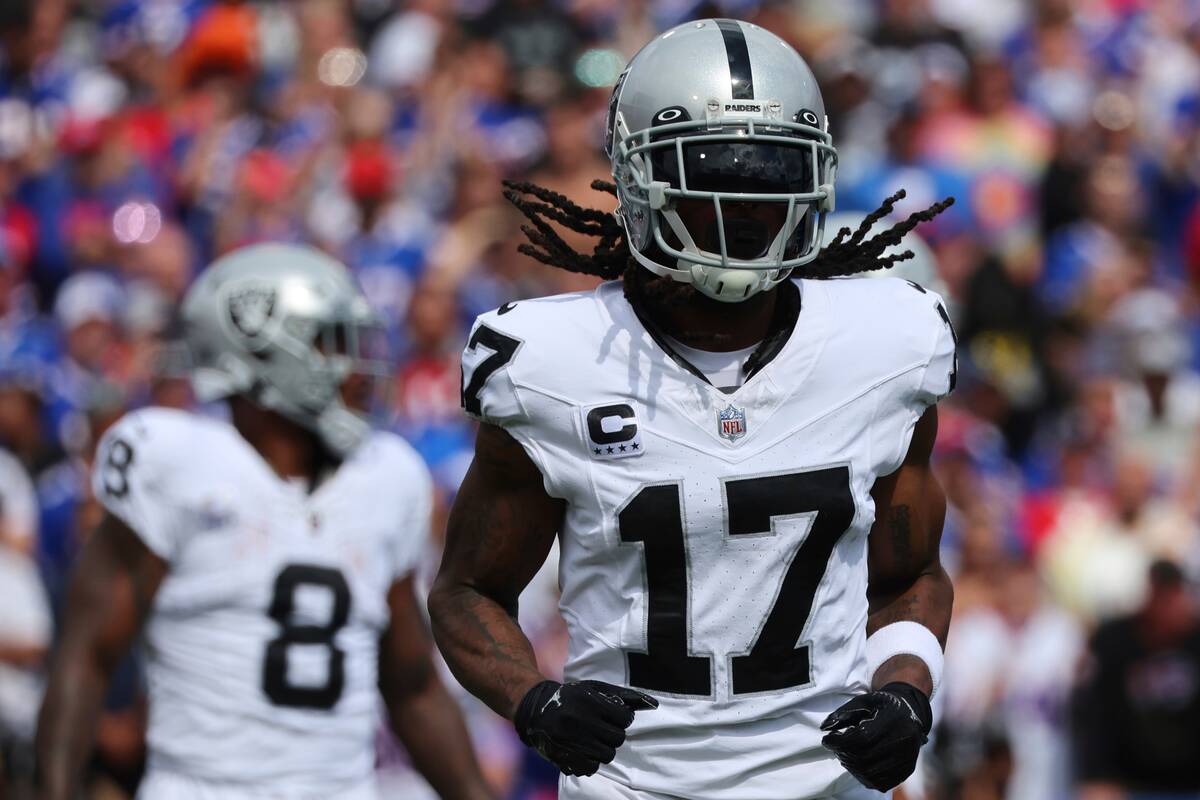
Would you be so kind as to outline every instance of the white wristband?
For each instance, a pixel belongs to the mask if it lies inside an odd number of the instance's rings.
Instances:
[[[868,681],[872,682],[876,671],[889,659],[898,655],[911,655],[921,660],[928,667],[932,681],[931,699],[939,688],[944,665],[944,655],[938,639],[928,628],[916,622],[906,620],[893,623],[881,628],[867,638],[866,657],[868,664]]]

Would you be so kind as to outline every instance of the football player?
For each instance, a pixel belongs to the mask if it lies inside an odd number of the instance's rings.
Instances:
[[[79,556],[37,734],[42,798],[74,799],[110,672],[144,627],[149,695],[148,768],[137,796],[157,800],[266,798],[373,799],[374,740],[380,691],[392,725],[418,768],[443,798],[488,798],[457,704],[440,683],[412,581],[430,521],[432,485],[417,453],[395,435],[372,431],[364,412],[371,394],[371,317],[366,301],[343,265],[309,247],[269,244],[242,249],[220,259],[202,274],[186,297],[182,311],[200,399],[227,398],[229,421],[158,407],[132,412],[105,434],[92,481],[106,514]]]
[[[510,184],[510,198],[531,221],[523,251],[554,266],[611,279],[594,291],[507,304],[477,320],[463,355],[463,405],[480,425],[474,460],[452,510],[444,559],[429,601],[436,640],[460,682],[514,723],[522,740],[560,768],[563,798],[712,798],[724,800],[879,797],[909,776],[929,732],[953,590],[937,554],[945,504],[929,463],[937,425],[935,403],[955,385],[955,341],[948,316],[937,294],[903,280],[821,280],[883,268],[906,256],[883,252],[951,202],[946,200],[870,238],[867,234],[901,195],[820,250],[824,215],[833,209],[836,157],[815,76],[791,46],[757,26],[722,19],[690,22],[663,33],[635,56],[613,91],[606,134],[615,185],[617,219],[530,184]],[[571,634],[563,684],[544,678],[515,619],[518,595],[559,536],[561,608]],[[555,223],[600,239],[593,253],[577,253],[557,234]]]

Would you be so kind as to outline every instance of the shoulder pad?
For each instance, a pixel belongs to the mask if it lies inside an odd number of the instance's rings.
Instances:
[[[183,458],[197,458],[199,444],[206,440],[205,429],[207,421],[191,413],[165,408],[148,408],[129,413],[109,429],[100,441],[92,471],[92,491],[106,509],[121,519],[159,556],[169,559],[174,550],[173,534],[175,510],[171,485],[180,479]]]
[[[516,390],[517,385],[553,383],[553,376],[547,373],[547,365],[570,363],[571,348],[587,338],[576,335],[581,329],[595,327],[601,321],[601,312],[594,292],[582,292],[508,303],[496,310],[480,315],[473,326],[462,355],[462,406],[469,415],[479,420],[501,424],[521,415],[522,411]]]
[[[371,494],[381,501],[373,507],[383,530],[388,532],[388,551],[392,560],[390,567],[393,575],[400,577],[410,573],[420,566],[429,540],[434,488],[432,478],[422,458],[402,437],[390,432],[376,430],[364,444],[361,455],[371,472],[370,479],[378,488]]]
[[[394,488],[398,482],[407,485],[416,482],[425,482],[429,480],[428,470],[423,459],[413,447],[402,437],[389,431],[376,430],[372,432],[363,444],[360,452],[357,456],[367,461],[370,467]]]
[[[927,405],[952,391],[956,377],[956,335],[944,302],[939,294],[914,282],[893,277],[836,279],[823,282],[836,304],[840,328],[837,335],[861,338],[858,347],[877,354],[881,363],[897,367],[920,366],[924,369],[919,399]]]

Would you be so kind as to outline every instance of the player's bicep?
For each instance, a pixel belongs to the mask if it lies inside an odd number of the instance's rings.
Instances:
[[[943,491],[932,470],[930,461],[937,430],[937,406],[931,406],[918,421],[901,467],[894,472],[877,480],[872,490],[875,507],[875,520],[869,538],[868,564],[872,597],[884,597],[903,590],[921,575],[940,570],[939,549],[945,514],[945,499]]]
[[[71,579],[64,618],[63,645],[87,649],[109,669],[125,654],[150,612],[157,591],[168,570],[166,562],[151,551],[141,539],[119,517],[109,512],[92,534],[80,555]]]
[[[498,602],[515,615],[517,598],[546,559],[563,517],[566,502],[547,495],[542,474],[519,443],[502,428],[482,423],[476,442],[475,456],[453,504],[448,521],[446,546],[438,582],[467,585]]]

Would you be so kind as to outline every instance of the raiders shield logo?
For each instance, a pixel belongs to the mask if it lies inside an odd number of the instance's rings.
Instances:
[[[746,415],[744,410],[729,404],[726,408],[718,413],[718,432],[721,437],[730,441],[735,441],[745,435],[747,431]]]
[[[254,338],[261,334],[272,316],[275,303],[275,291],[270,287],[258,285],[249,285],[237,288],[231,292],[228,302],[229,317],[235,328],[247,337]]]

